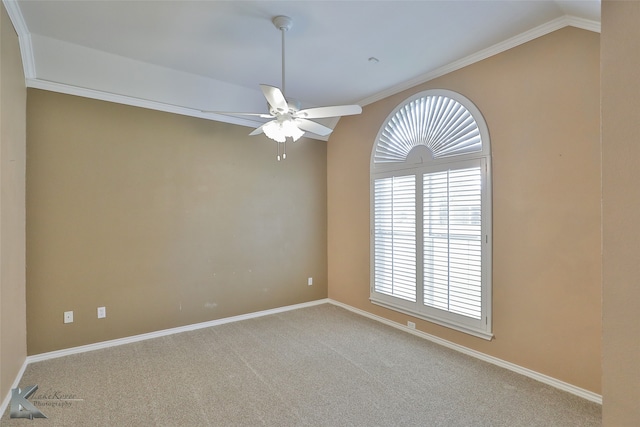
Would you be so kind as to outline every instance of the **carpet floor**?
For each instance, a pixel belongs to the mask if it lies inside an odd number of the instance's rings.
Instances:
[[[330,304],[306,308],[29,364],[20,382],[20,388],[36,384],[40,387],[28,400],[49,418],[29,420],[10,418],[8,408],[0,420],[2,426],[373,426],[601,426],[601,406],[531,379],[454,351]]]

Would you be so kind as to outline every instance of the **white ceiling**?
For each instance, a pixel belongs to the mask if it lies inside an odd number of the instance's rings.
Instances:
[[[4,0],[20,39],[28,86],[112,100],[195,115],[201,110],[265,112],[266,107],[258,85],[262,83],[281,86],[281,36],[270,20],[278,14],[293,17],[293,27],[286,34],[286,96],[301,100],[304,106],[313,106],[357,103],[364,105],[438,75],[567,25],[599,31],[600,1],[252,1],[16,1]],[[211,116],[217,119],[234,122],[221,116]],[[368,61],[373,56],[380,62]]]

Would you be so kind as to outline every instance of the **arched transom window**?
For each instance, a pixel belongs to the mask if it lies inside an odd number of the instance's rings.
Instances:
[[[459,93],[443,90],[430,90],[415,95],[401,103],[388,117],[379,131],[371,154],[371,302],[488,339],[492,338],[491,329],[491,175],[489,134],[484,119],[473,103]]]

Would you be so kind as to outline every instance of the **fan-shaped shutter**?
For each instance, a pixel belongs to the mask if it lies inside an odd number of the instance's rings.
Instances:
[[[418,98],[402,106],[387,123],[377,142],[374,158],[374,163],[385,163],[404,162],[412,149],[417,146],[424,145],[430,150],[434,158],[465,154],[482,151],[482,142],[480,133],[477,123],[471,114],[465,107],[455,100],[446,96],[432,95]]]

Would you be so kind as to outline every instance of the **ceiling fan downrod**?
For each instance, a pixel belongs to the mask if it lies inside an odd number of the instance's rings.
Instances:
[[[282,15],[280,15],[273,18],[272,21],[275,27],[281,31],[281,38],[282,66],[282,92],[286,98],[285,81],[285,32],[289,30],[292,26],[293,22],[292,18]]]

